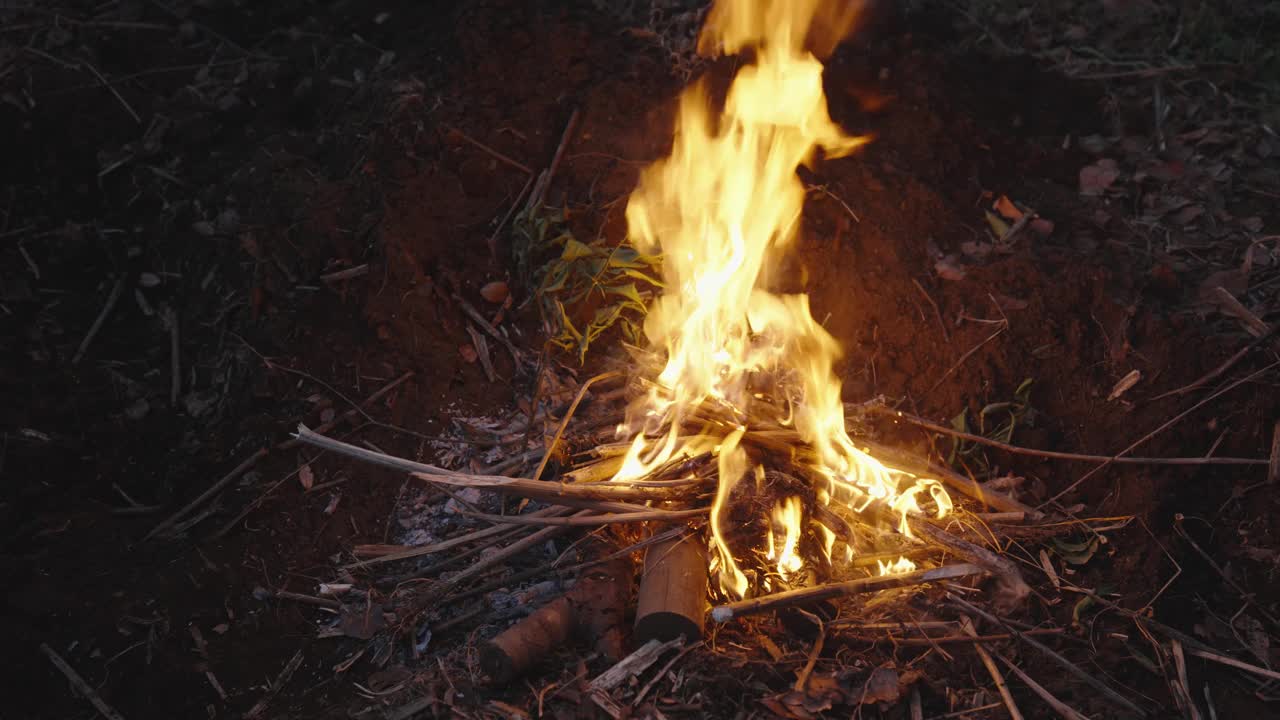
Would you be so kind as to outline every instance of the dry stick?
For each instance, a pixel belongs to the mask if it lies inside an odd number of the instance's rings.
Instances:
[[[1084,715],[1059,700],[1046,689],[1001,654],[991,650],[991,654],[1001,661],[1033,691],[1055,710],[1064,720],[1089,720]]]
[[[510,531],[509,527],[497,525],[475,531],[444,541],[429,545],[411,548],[403,551],[380,556],[344,565],[342,569],[351,570],[381,564],[420,557],[448,550],[469,543],[487,539]],[[542,517],[557,512],[558,508],[545,508],[532,512],[530,516]]]
[[[454,471],[389,455],[357,446],[328,437],[310,429],[300,423],[294,437],[297,441],[337,453],[372,464],[379,465],[408,473],[425,473],[435,475],[456,475]]]
[[[496,260],[497,246],[497,241],[502,231],[520,207],[522,201],[531,188],[535,179],[531,173],[522,188],[513,201],[510,207],[506,213],[501,219],[488,239],[488,246],[491,254]]]
[[[1033,591],[1023,578],[1017,566],[1009,560],[973,543],[957,538],[921,519],[908,519],[910,529],[973,564],[979,566],[997,577],[999,584],[1000,599],[1010,603],[1019,602]]]
[[[1000,634],[931,636],[927,635],[921,638],[893,636],[875,637],[860,636],[855,634],[848,634],[843,637],[871,643],[888,643],[896,645],[913,646],[929,646],[945,644],[992,642],[1000,642],[1015,639],[1013,635],[1005,633]],[[1064,631],[1058,628],[1042,628],[1038,629],[1023,631],[1023,634],[1038,635],[1061,635]]]
[[[1265,336],[1270,334],[1271,330],[1267,323],[1262,320],[1247,308],[1231,293],[1221,286],[1216,286],[1213,291],[1225,311],[1237,319],[1244,327],[1248,333],[1256,338]]]
[[[985,572],[983,568],[973,564],[963,563],[896,575],[873,577],[807,587],[740,601],[714,607],[711,612],[713,621],[723,623],[735,618],[782,608],[815,603],[831,598],[922,584],[935,581],[976,575]]]
[[[501,333],[473,306],[458,294],[454,293],[452,297],[459,305],[462,310],[487,334],[499,341],[508,351],[512,355],[516,368],[520,368],[521,358],[521,353],[511,340]]]
[[[1280,482],[1280,420],[1277,420],[1274,426],[1271,444],[1269,464],[1267,478],[1268,484],[1275,484]]]
[[[1272,625],[1273,629],[1280,629],[1280,621],[1253,599],[1253,595],[1247,591],[1231,578],[1219,564],[1189,536],[1183,525],[1185,517],[1182,513],[1175,513],[1173,526],[1176,533],[1191,546],[1194,551],[1233,589],[1234,589],[1244,602],[1246,607],[1252,606],[1254,610]]]
[[[1257,378],[1280,365],[1280,362],[1274,362],[1259,370],[1231,383],[1209,395],[1189,408],[1136,441],[1109,459],[1089,471],[1040,506],[1043,507],[1056,501],[1064,495],[1072,491],[1082,483],[1108,466],[1117,459],[1124,456],[1160,433],[1179,422],[1191,413],[1244,383],[1249,382]]]
[[[672,511],[666,510],[654,510],[646,512],[633,512],[613,514],[602,514],[567,517],[550,517],[530,518],[522,516],[508,516],[466,511],[459,512],[463,516],[471,517],[499,524],[519,525],[566,526],[588,526],[653,521],[672,521],[707,515],[710,511],[709,507],[696,509]]]
[[[936,320],[938,321],[943,333],[945,342],[950,343],[949,332],[941,315],[939,307],[933,299],[918,280],[911,278],[917,288],[924,296],[934,310]]]
[[[580,110],[575,108],[566,124],[559,144],[551,162],[544,174],[539,179],[538,185],[530,199],[530,203],[528,207],[535,208],[542,205],[552,179],[557,172],[562,161],[564,153],[575,129],[580,115]]]
[[[535,577],[549,571],[554,571],[561,575],[575,573],[622,557],[649,546],[675,538],[687,530],[680,526],[657,534],[603,557],[560,568],[555,567],[557,560],[532,569],[510,575],[447,597],[447,600],[454,602]]]
[[[593,376],[582,384],[565,414],[551,443],[547,446],[542,459],[533,477],[534,480],[539,480],[550,458],[563,435],[566,428],[590,386],[599,381],[619,376],[622,373],[615,371],[610,371]]]
[[[185,516],[228,486],[268,453],[267,448],[262,448],[244,460],[209,488],[178,511],[164,520],[156,526],[145,536],[144,540],[150,539],[162,531],[176,524]]]
[[[698,641],[685,647],[672,658],[661,668],[657,672],[635,697],[631,703],[633,708],[638,706],[653,688],[671,669],[677,662],[690,652],[704,645],[704,641]]]
[[[974,643],[973,647],[995,684],[1004,704],[1013,720],[1024,720],[1022,715],[1003,676],[996,665],[990,653],[979,643]],[[967,634],[976,637],[976,632],[973,627],[972,622],[965,618],[962,628]]]
[[[284,667],[269,688],[266,695],[248,711],[243,716],[245,720],[252,720],[265,712],[269,704],[300,666],[303,658],[303,652],[300,648]]]
[[[369,265],[366,263],[341,270],[321,275],[318,279],[323,282],[335,282],[354,278],[366,275],[369,271]]]
[[[515,160],[491,147],[476,140],[455,127],[450,126],[446,126],[448,130],[464,140],[495,158],[511,166],[524,172],[529,175],[533,174],[533,170],[526,165]]]
[[[73,365],[78,364],[83,357],[91,343],[101,329],[106,319],[122,295],[126,280],[126,273],[122,273],[110,292],[101,310],[90,327],[86,335],[79,346],[71,361]]]
[[[318,426],[313,432],[321,434],[328,432],[342,422],[358,415],[364,415],[362,408],[379,400],[414,376],[414,371],[407,371],[369,396],[356,407],[351,408],[336,416],[330,420]],[[292,438],[276,445],[276,449],[283,450],[291,449],[300,444],[299,439]]]
[[[438,472],[411,472],[414,477],[429,482],[511,493],[516,495],[555,502],[567,498],[594,501],[665,501],[680,496],[665,488],[639,487],[606,482],[583,484],[574,484],[487,475],[468,475],[457,473],[442,474]],[[652,508],[640,506],[629,506],[625,511],[646,511]]]
[[[967,361],[974,353],[1008,329],[1007,320],[1001,327],[1001,328],[976,345],[962,356],[952,367],[945,372],[926,394],[932,394],[947,378]]]
[[[926,720],[948,720],[1002,707],[1003,703],[995,702],[971,708],[950,712],[940,715],[933,716]]]
[[[169,323],[171,360],[171,390],[170,395],[171,405],[176,405],[181,389],[181,370],[178,313],[170,307],[167,312],[167,318]]]
[[[539,530],[526,537],[507,546],[463,570],[447,581],[447,585],[454,587],[466,580],[472,578],[480,573],[553,537],[564,532],[568,528],[561,526],[551,526]],[[577,514],[584,514],[588,512],[584,510]]]
[[[1185,650],[1187,654],[1242,670],[1273,680],[1280,681],[1280,672],[1254,665],[1220,654],[1192,647]]]
[[[1055,651],[1031,637],[1019,631],[1004,621],[967,601],[954,592],[948,592],[947,597],[964,609],[981,616],[990,622],[1000,626],[1020,640],[1042,652],[1071,674],[1092,687],[1108,699],[1141,717],[1145,717],[1147,713],[1132,702]]]
[[[1183,394],[1199,388],[1215,380],[1226,372],[1248,354],[1272,338],[1280,329],[1280,324],[1270,329],[1267,334],[1256,338],[1216,368],[1190,384],[1174,390],[1166,392],[1149,399],[1147,402],[1153,402],[1170,396]]]
[[[455,554],[451,554],[436,562],[415,571],[403,577],[394,579],[397,585],[404,580],[429,577],[452,565],[480,554],[497,544],[511,540],[526,532],[526,527],[519,527],[507,526],[507,532],[477,543],[472,548]],[[562,508],[556,508],[561,512],[567,512]]]
[[[39,649],[67,679],[79,694],[89,701],[98,711],[102,715],[110,720],[124,720],[123,716],[109,706],[87,681],[57,653],[47,643],[41,643]]]
[[[1164,458],[1142,457],[1119,457],[1094,455],[1041,450],[1013,445],[982,436],[961,431],[931,422],[923,418],[884,406],[867,406],[868,411],[883,415],[890,416],[936,433],[947,435],[992,447],[1013,454],[1058,459],[1097,462],[1113,461],[1117,463],[1155,465],[1267,465],[1267,460],[1251,458],[1209,457],[1180,457]]]

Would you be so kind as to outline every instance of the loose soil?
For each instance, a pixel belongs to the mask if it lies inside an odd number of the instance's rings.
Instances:
[[[504,258],[490,256],[488,240],[527,176],[463,139],[461,133],[535,169],[546,166],[575,107],[582,118],[548,196],[583,237],[623,238],[625,201],[643,166],[667,152],[674,100],[682,84],[662,51],[609,16],[575,4],[492,2],[282,4],[271,11],[213,2],[180,20],[147,8],[133,20],[170,27],[156,31],[70,26],[71,40],[36,35],[37,49],[57,57],[80,57],[82,47],[108,77],[206,63],[223,34],[242,50],[217,50],[226,66],[159,73],[117,84],[141,124],[88,75],[28,53],[0,88],[37,99],[34,109],[0,105],[0,137],[13,138],[0,174],[3,312],[0,318],[3,448],[4,675],[13,688],[6,717],[87,717],[88,707],[35,649],[43,642],[60,651],[126,718],[223,716],[245,712],[297,650],[305,659],[269,711],[279,717],[340,717],[367,704],[352,688],[377,669],[361,662],[336,671],[363,643],[315,639],[317,609],[263,598],[274,589],[312,593],[355,544],[388,541],[405,481],[396,474],[298,450],[273,453],[217,501],[215,513],[180,540],[142,540],[153,526],[258,448],[281,440],[298,421],[314,426],[408,370],[415,376],[367,412],[379,422],[434,437],[456,416],[514,406],[531,392],[504,352],[495,351],[496,383],[459,350],[470,342],[454,293],[492,315],[478,288],[493,279],[511,280],[518,309],[507,316],[517,346],[541,351],[540,322]],[[1030,377],[1037,422],[1014,435],[1021,446],[1104,454],[1118,451],[1204,396],[1149,399],[1201,377],[1249,341],[1244,333],[1193,303],[1203,273],[1169,271],[1136,240],[1120,200],[1107,209],[1117,219],[1099,223],[1100,200],[1080,198],[1077,172],[1096,158],[1067,140],[1111,131],[1103,91],[1022,62],[953,51],[954,17],[884,14],[832,57],[825,82],[834,119],[875,139],[860,153],[801,172],[813,186],[798,249],[778,274],[778,288],[808,290],[815,315],[845,346],[840,372],[848,402],[882,395],[927,418],[946,418],[1009,398]],[[1174,513],[1187,514],[1189,528],[1263,604],[1279,601],[1266,554],[1234,555],[1241,546],[1274,551],[1273,493],[1234,495],[1264,478],[1260,468],[1122,466],[1095,475],[1062,501],[1084,515],[1137,517],[1083,572],[1082,584],[1108,584],[1134,608],[1182,569],[1153,612],[1178,628],[1202,622],[1207,607],[1234,607],[1230,589],[1170,532]],[[1213,402],[1139,448],[1142,455],[1265,457],[1279,406],[1272,373]],[[964,249],[987,240],[983,210],[1004,194],[1054,222],[1051,234],[1022,231],[1007,250],[980,257]],[[1092,466],[993,456],[1001,470],[1027,477],[1026,501],[1043,502]],[[430,443],[379,425],[348,433],[392,453],[433,462]],[[698,714],[727,717],[787,677],[760,688],[725,679]],[[470,689],[480,677],[453,678],[456,706],[478,708],[490,697],[528,708],[528,688]],[[1164,698],[1162,681],[1111,657],[1114,680]],[[119,277],[126,289],[78,364],[72,357]],[[179,317],[180,395],[171,403],[170,333],[160,318],[168,307]],[[304,463],[315,484],[346,480],[334,490],[307,494],[296,476]],[[931,436],[902,428],[892,440],[928,452]],[[1143,380],[1120,399],[1107,399],[1119,379],[1137,369]],[[368,274],[333,283],[318,276],[367,263]],[[1280,216],[1267,206],[1238,208],[1275,228]],[[1234,378],[1269,363],[1259,351],[1236,367]],[[432,647],[462,644],[475,628],[461,628]],[[125,515],[126,495],[158,511]],[[1065,690],[1081,710],[1106,708]],[[547,667],[534,689],[559,675]]]

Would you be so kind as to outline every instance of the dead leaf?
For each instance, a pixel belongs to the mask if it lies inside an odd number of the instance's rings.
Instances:
[[[888,703],[896,703],[900,698],[900,689],[898,673],[894,668],[880,667],[872,671],[864,686],[862,695],[859,699],[860,704],[866,704],[883,702]]]
[[[1088,196],[1100,196],[1120,177],[1120,171],[1115,160],[1108,158],[1103,158],[1090,165],[1083,168],[1079,171],[1080,194]]]
[[[935,270],[941,279],[957,281],[964,279],[966,274],[962,266],[956,262],[954,256],[948,256],[935,262]]]
[[[509,289],[506,283],[502,281],[493,281],[483,286],[480,291],[481,296],[487,301],[495,304],[503,302],[509,296]]]
[[[1004,195],[1000,195],[993,205],[993,207],[1004,219],[1012,221],[1016,221],[1022,218],[1024,213],[1011,201]]]
[[[212,627],[212,631],[220,635],[227,633],[229,630],[229,623],[221,623]]]
[[[314,486],[314,475],[312,470],[308,464],[304,464],[300,467],[298,475],[300,482],[304,490],[308,491]]]
[[[1053,221],[1043,218],[1035,218],[1028,225],[1032,232],[1043,237],[1048,237],[1053,233],[1055,226]]]
[[[1248,276],[1240,269],[1236,268],[1214,272],[1201,283],[1199,290],[1199,297],[1201,301],[1211,305],[1219,305],[1216,288],[1221,287],[1233,295],[1238,297],[1248,290]]]
[[[381,604],[376,603],[354,607],[343,607],[341,615],[340,628],[343,635],[357,639],[367,640],[372,638],[377,632],[386,626],[386,621]]]
[[[1192,222],[1204,214],[1205,210],[1202,205],[1195,204],[1191,204],[1182,208],[1170,216],[1170,220],[1178,225],[1186,225]]]
[[[459,353],[463,360],[468,363],[475,363],[478,359],[478,354],[475,348],[470,344],[459,345]]]

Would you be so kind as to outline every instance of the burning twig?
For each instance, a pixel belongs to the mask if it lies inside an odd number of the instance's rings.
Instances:
[[[80,695],[90,702],[107,720],[124,720],[123,716],[113,709],[76,670],[46,643],[41,643],[40,650],[50,661],[67,679]]]
[[[740,601],[714,607],[711,612],[711,618],[720,624],[741,616],[766,612],[780,608],[811,604],[833,598],[923,584],[937,581],[982,574],[986,570],[974,564],[963,563],[916,571],[896,575],[880,576],[807,587]]]

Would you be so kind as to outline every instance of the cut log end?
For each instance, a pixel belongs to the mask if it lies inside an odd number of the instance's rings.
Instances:
[[[683,636],[688,643],[701,639],[707,608],[707,565],[704,543],[700,534],[691,534],[652,546],[646,553],[643,576],[640,585],[634,629],[636,644],[642,644],[654,639],[664,642]]]
[[[695,641],[701,638],[703,628],[702,623],[679,612],[667,611],[657,611],[637,619],[634,630],[637,641],[643,643],[654,639],[664,642],[670,641],[683,636],[686,640]]]

